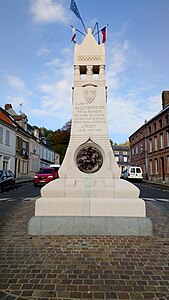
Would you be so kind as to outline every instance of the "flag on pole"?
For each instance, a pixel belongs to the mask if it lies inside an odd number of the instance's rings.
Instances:
[[[102,43],[105,43],[106,41],[106,25],[105,27],[101,29],[102,35]]]
[[[79,18],[81,21],[81,17],[78,9],[76,4],[74,0],[71,0],[70,9],[74,12],[78,19]]]
[[[96,25],[97,29],[98,43],[99,44],[100,44],[100,40],[99,29],[99,25],[97,21]]]
[[[72,30],[73,34],[72,38],[72,42],[76,43],[76,30],[73,26]]]

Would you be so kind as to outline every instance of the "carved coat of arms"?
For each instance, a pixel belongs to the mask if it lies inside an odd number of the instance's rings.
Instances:
[[[87,85],[83,87],[83,93],[85,100],[89,103],[90,103],[95,99],[96,95],[96,91],[97,87],[93,85]]]

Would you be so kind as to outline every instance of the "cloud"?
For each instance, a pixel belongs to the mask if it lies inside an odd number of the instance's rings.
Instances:
[[[52,0],[33,0],[32,3],[31,8],[31,12],[33,16],[34,21],[38,23],[67,23],[68,21],[68,17],[66,13],[66,11],[62,3],[58,1]]]
[[[18,76],[8,75],[7,76],[7,80],[10,87],[15,89],[20,92],[24,92],[26,90],[24,81],[20,78]]]
[[[71,94],[71,84],[67,79],[61,80],[49,83],[43,83],[39,85],[39,90],[42,95],[40,99],[39,105],[33,106],[32,104],[27,110],[29,114],[37,122],[33,124],[37,125],[43,121],[44,126],[51,129],[56,130],[62,127],[65,123],[71,119],[72,115]],[[34,104],[36,101],[34,99]],[[39,101],[38,98],[37,102]]]
[[[51,52],[51,49],[47,47],[43,47],[39,49],[38,52],[38,56],[46,55],[47,54]]]
[[[107,49],[107,66],[106,77],[106,81],[108,85],[111,89],[115,89],[119,88],[120,84],[120,78],[121,74],[125,69],[127,66],[127,55],[129,47],[129,43],[127,40],[122,43],[118,42],[111,43],[109,47]]]
[[[39,100],[33,102],[39,101],[39,108],[35,107],[29,107],[29,112],[33,118],[33,116],[45,116],[44,121],[46,123],[46,127],[55,128],[55,129],[60,128],[72,117],[71,111],[72,109],[71,100],[72,102],[72,92],[71,88],[73,83],[73,69],[72,58],[69,57],[73,55],[69,48],[65,48],[61,51],[64,57],[55,57],[49,61],[47,61],[44,65],[46,69],[45,72],[45,76],[43,75],[40,79],[39,77],[39,82],[37,86],[38,90],[38,95],[41,95]],[[67,54],[65,57],[65,53]]]
[[[28,103],[27,100],[23,97],[19,96],[21,97],[17,96],[14,96],[10,94],[11,95],[7,94],[9,95],[6,95],[5,99],[5,103],[11,103],[13,108],[14,108],[15,112],[16,110],[20,110],[19,109],[20,104],[23,104],[25,107],[25,111]]]
[[[122,41],[122,42],[114,40],[107,49],[106,72],[106,84],[108,87],[108,112],[109,128],[110,136],[115,136],[117,140],[119,135],[119,140],[121,136],[126,136],[126,139],[141,126],[143,125],[145,119],[149,120],[150,119],[161,110],[161,103],[159,95],[151,95],[152,90],[153,86],[145,80],[141,81],[136,79],[137,69],[140,66],[134,64],[135,59],[130,53],[135,51],[131,48],[129,42],[126,40]],[[134,67],[133,72],[129,72],[130,67]],[[141,68],[144,68],[143,64]],[[149,98],[147,94],[150,94]]]
[[[30,100],[32,96],[32,92],[27,89],[24,81],[19,77],[15,75],[7,75],[6,77],[8,85],[11,88],[9,89],[8,87],[8,92],[4,98],[4,102],[6,103],[10,103],[14,109],[14,110],[19,112],[21,108],[20,107],[21,104],[23,104],[25,114],[27,114],[27,106],[28,108],[30,104]]]
[[[149,120],[156,114],[161,110],[160,105],[161,105],[160,96],[158,95],[150,96],[152,97],[143,98],[143,96],[139,96],[139,90],[138,93],[127,96],[120,97],[117,92],[111,94],[108,98],[108,108],[109,130],[112,136],[118,133],[126,135],[126,139],[141,126],[144,124],[145,119]]]
[[[53,66],[51,67],[61,65],[61,59],[59,58],[54,58],[52,61],[48,62],[45,63],[46,66]]]

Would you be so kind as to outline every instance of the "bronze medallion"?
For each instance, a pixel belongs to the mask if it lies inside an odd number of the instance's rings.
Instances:
[[[77,155],[76,158],[77,167],[78,167],[80,171],[84,172],[89,174],[97,172],[101,167],[103,163],[103,157],[100,151],[94,147],[85,147],[80,150]]]

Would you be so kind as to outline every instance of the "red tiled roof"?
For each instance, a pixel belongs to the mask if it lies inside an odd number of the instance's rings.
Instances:
[[[1,111],[0,112],[0,119],[7,123],[11,125],[13,125],[12,121]]]

